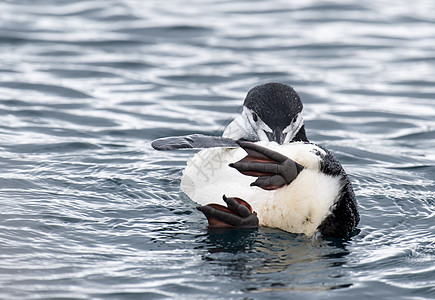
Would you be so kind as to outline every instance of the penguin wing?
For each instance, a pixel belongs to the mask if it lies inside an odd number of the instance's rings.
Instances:
[[[235,140],[228,138],[217,136],[210,136],[198,134],[192,134],[194,135],[179,136],[162,138],[154,140],[151,145],[154,149],[166,151],[180,149],[199,149],[206,148],[221,147],[234,148],[239,147]]]

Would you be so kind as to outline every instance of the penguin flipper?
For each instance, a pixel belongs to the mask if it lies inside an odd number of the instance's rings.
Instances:
[[[169,137],[157,139],[152,142],[151,145],[154,149],[166,151],[180,149],[192,149],[197,148],[202,149],[202,148],[225,147],[234,148],[239,146],[234,139],[226,138],[219,136],[210,136],[198,134],[191,134],[193,135],[179,136]]]
[[[252,186],[257,186],[266,190],[272,190],[280,188],[291,183],[303,169],[303,166],[284,155],[270,149],[263,147],[251,142],[237,141],[237,142],[248,154],[247,156],[235,163],[228,165],[231,167],[235,168],[244,175],[258,177],[256,181],[250,184]]]
[[[245,201],[239,198],[229,198],[224,195],[223,198],[227,205],[227,207],[217,204],[210,204],[203,206],[198,206],[197,209],[201,211],[205,215],[207,219],[209,224],[209,228],[257,228],[259,224],[259,221],[255,212],[253,212],[251,206]]]

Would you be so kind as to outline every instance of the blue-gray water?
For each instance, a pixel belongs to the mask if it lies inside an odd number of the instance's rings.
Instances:
[[[435,2],[431,0],[401,1],[286,1],[174,0],[168,1],[100,0],[88,1],[23,0],[0,2],[0,299],[119,299],[204,298],[247,299],[384,298],[427,299],[435,297],[435,228],[434,223],[435,185]],[[278,230],[263,228],[253,231],[207,232],[205,219],[179,190],[181,171],[193,151],[159,152],[150,148],[150,142],[157,137],[195,133],[220,134],[227,123],[238,113],[246,92],[255,85],[271,81],[292,84],[305,102],[305,117],[308,137],[333,151],[342,162],[352,181],[360,206],[360,233],[347,241],[314,241]]]

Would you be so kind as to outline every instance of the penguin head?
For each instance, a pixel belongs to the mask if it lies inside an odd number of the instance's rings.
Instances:
[[[259,141],[273,141],[279,144],[288,143],[292,141],[308,141],[305,133],[304,124],[302,116],[302,112],[303,106],[299,96],[293,88],[287,85],[279,83],[267,83],[252,88],[248,93],[244,101],[242,114],[246,119],[250,126],[256,134]]]

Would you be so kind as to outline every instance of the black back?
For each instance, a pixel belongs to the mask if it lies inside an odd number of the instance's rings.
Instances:
[[[322,149],[326,151],[326,155],[322,155],[321,170],[325,174],[333,176],[340,176],[342,183],[342,187],[339,193],[340,195],[335,207],[332,212],[318,227],[319,232],[325,237],[331,237],[344,238],[350,235],[357,225],[358,225],[360,218],[358,211],[356,198],[350,181],[342,166],[336,157],[328,150],[322,147]]]

